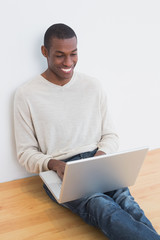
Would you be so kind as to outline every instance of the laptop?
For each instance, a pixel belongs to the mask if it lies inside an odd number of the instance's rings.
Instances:
[[[71,161],[67,162],[66,165],[63,180],[62,182],[56,172],[51,170],[43,172],[39,174],[43,181],[46,185],[55,198],[59,203],[63,203],[81,198],[92,194],[98,192],[104,193],[109,191],[116,190],[120,188],[127,187],[134,185],[137,177],[146,155],[149,147],[143,147],[145,148],[134,149],[126,151],[113,154],[103,155],[94,157]]]

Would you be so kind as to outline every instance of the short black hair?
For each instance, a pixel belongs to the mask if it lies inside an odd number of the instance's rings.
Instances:
[[[77,37],[73,29],[66,25],[61,23],[56,23],[58,24],[54,24],[49,27],[45,33],[44,38],[44,45],[47,49],[49,52],[50,46],[50,40],[53,38],[63,39],[67,39],[75,37],[77,38]]]

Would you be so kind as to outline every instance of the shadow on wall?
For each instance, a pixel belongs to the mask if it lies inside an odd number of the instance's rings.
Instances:
[[[11,96],[10,98],[10,102],[9,109],[12,111],[9,111],[10,127],[10,138],[11,142],[10,142],[12,147],[11,148],[11,154],[15,157],[13,158],[17,158],[16,151],[15,135],[14,134],[14,99],[15,91],[14,91]]]

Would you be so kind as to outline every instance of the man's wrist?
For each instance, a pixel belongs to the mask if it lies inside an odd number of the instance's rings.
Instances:
[[[106,153],[102,151],[98,150],[94,156],[106,155]]]
[[[54,170],[55,162],[57,160],[51,159],[50,159],[48,163],[48,169],[50,170]]]

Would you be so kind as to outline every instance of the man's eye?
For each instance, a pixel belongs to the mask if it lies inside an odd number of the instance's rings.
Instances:
[[[59,58],[63,57],[63,55],[58,55],[55,57]]]

